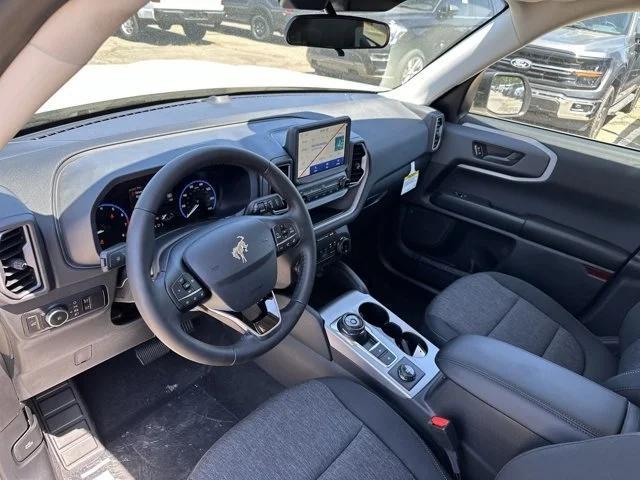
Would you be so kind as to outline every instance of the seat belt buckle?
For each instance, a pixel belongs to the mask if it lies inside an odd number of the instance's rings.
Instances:
[[[434,416],[429,419],[428,426],[429,433],[432,439],[439,447],[443,449],[447,456],[451,465],[452,470],[456,479],[462,479],[459,464],[459,457],[460,443],[456,431],[452,422],[447,418],[438,416]]]

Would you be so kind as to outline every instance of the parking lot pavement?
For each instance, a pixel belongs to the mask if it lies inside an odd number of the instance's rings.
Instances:
[[[147,27],[142,38],[138,41],[128,41],[115,36],[110,37],[99,50],[90,63],[95,64],[116,64],[129,63],[147,60],[167,59],[178,60],[203,60],[236,65],[251,65],[282,68],[300,72],[314,72],[306,60],[306,48],[285,45],[283,38],[274,36],[272,42],[259,42],[249,38],[249,32],[240,26],[223,25],[217,31],[208,31],[203,40],[193,43],[184,36],[181,27],[175,26],[166,32],[154,26]]]
[[[640,149],[640,106],[633,111],[627,114],[619,112],[610,119],[601,130],[597,136],[597,140],[618,145],[636,149]],[[640,164],[640,159],[637,163]]]

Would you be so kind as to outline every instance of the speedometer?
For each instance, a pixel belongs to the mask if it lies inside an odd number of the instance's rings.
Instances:
[[[126,241],[126,237],[129,220],[128,216],[122,208],[112,203],[103,203],[98,206],[95,214],[96,230],[99,244],[103,249],[108,248],[119,243]]]
[[[209,182],[202,180],[194,180],[187,184],[181,191],[179,202],[179,209],[182,216],[186,219],[193,220],[209,218],[213,213],[215,209],[217,201],[216,192]]]

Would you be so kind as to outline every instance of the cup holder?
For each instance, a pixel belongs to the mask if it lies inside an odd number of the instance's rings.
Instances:
[[[428,347],[425,341],[417,335],[411,332],[403,332],[399,338],[394,337],[399,348],[407,354],[413,357],[423,357],[427,355],[428,351]]]
[[[397,324],[391,321],[388,312],[377,303],[367,302],[360,305],[359,309],[359,313],[363,320],[371,325],[382,329],[383,333],[393,340],[400,349],[406,354],[413,357],[425,357],[428,351],[428,347],[425,341],[420,337],[412,332],[406,332]]]
[[[382,326],[382,330],[387,336],[391,338],[398,343],[402,337],[403,332],[400,326],[395,323],[391,322],[387,322]]]
[[[374,326],[381,328],[389,321],[389,316],[387,312],[384,308],[377,304],[371,302],[367,302],[360,305],[359,309],[359,313],[362,318],[368,323]]]

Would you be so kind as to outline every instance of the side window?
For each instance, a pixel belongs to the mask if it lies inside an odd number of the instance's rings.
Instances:
[[[528,110],[511,120],[523,123],[564,132],[605,142],[640,149],[640,52],[640,46],[636,42],[636,35],[640,30],[640,24],[637,20],[638,13],[621,13],[587,19],[562,28],[545,35],[493,65],[489,71],[520,74],[527,77],[532,88],[532,97]],[[487,106],[487,92],[479,92],[471,112],[483,115],[495,116]],[[508,96],[503,89],[492,87],[490,96],[495,93]]]

